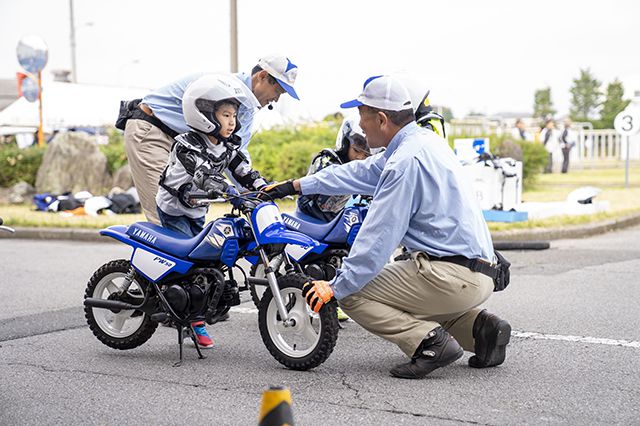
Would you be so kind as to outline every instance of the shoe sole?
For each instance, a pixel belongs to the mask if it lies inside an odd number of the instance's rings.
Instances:
[[[479,363],[476,355],[472,356],[469,360],[469,366],[475,368],[486,368],[496,366],[502,364],[506,357],[506,347],[510,341],[511,333],[511,326],[506,320],[500,320],[495,329],[498,331],[490,337],[490,345],[494,348],[488,356],[484,363]]]

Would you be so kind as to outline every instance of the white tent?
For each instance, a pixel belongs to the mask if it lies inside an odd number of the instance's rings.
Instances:
[[[100,127],[114,124],[118,114],[120,100],[140,98],[149,92],[149,89],[77,84],[50,81],[43,83],[43,127],[45,132],[49,133],[55,130],[66,129],[72,127]],[[20,130],[14,128],[26,128],[30,131],[39,124],[38,109],[38,102],[29,102],[23,96],[0,112],[0,133],[7,133],[11,127],[18,134]]]

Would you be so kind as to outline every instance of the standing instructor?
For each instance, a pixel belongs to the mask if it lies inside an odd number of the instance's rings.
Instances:
[[[205,73],[196,73],[173,82],[149,94],[142,99],[128,102],[122,104],[117,126],[124,130],[125,150],[131,170],[134,184],[138,192],[143,211],[148,221],[160,225],[156,208],[156,194],[158,190],[160,177],[166,165],[175,135],[191,130],[184,121],[182,109],[182,97],[188,85]],[[299,69],[285,56],[271,55],[261,58],[250,74],[242,73],[232,74],[237,78],[256,96],[261,108],[277,101],[282,94],[287,93],[295,99],[299,99],[293,87]],[[247,149],[251,136],[251,128],[256,110],[241,105],[238,114],[238,130],[236,134],[242,139],[239,154],[250,160]]]

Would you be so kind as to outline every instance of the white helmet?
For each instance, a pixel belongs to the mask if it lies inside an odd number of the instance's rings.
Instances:
[[[218,74],[207,74],[191,82],[183,94],[182,103],[183,113],[186,124],[193,129],[208,135],[218,137],[221,125],[216,119],[214,113],[218,103],[225,100],[245,105],[249,109],[257,108],[260,104],[248,87],[235,76]],[[234,135],[240,128],[240,124],[237,120]]]
[[[366,139],[364,132],[358,123],[359,119],[355,117],[346,117],[344,120],[338,132],[336,140],[336,152],[343,152],[347,150],[350,145],[354,145],[357,148],[370,154],[371,151]]]

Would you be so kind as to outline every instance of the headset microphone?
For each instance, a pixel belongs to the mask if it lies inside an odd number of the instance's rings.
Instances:
[[[267,107],[269,110],[273,110],[273,106],[272,103],[269,103]]]

